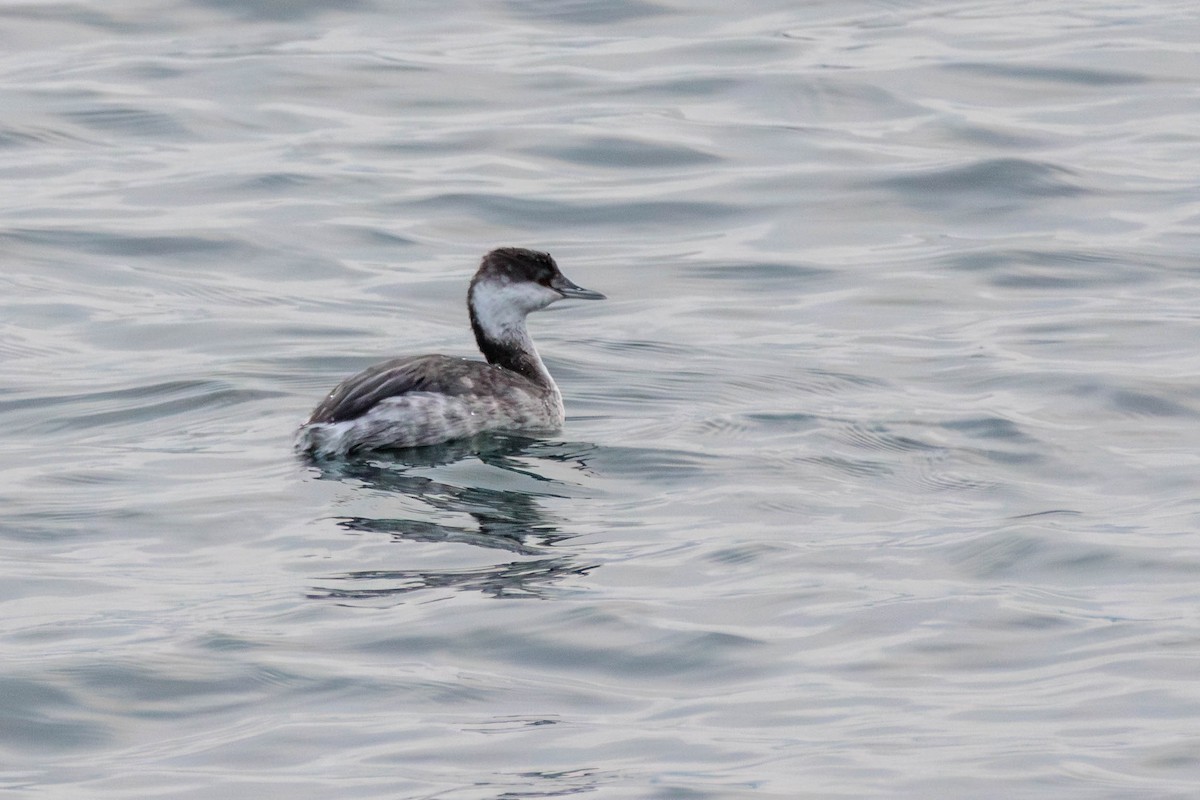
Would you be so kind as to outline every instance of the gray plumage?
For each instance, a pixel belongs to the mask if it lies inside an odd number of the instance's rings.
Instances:
[[[336,456],[364,450],[421,446],[467,437],[489,430],[549,430],[561,427],[565,415],[559,390],[541,360],[526,329],[525,316],[562,298],[603,299],[602,294],[578,287],[563,276],[549,254],[516,248],[501,248],[486,254],[471,283],[467,301],[476,342],[488,363],[436,354],[394,359],[369,368],[342,382],[319,404],[297,434],[296,449],[318,457]]]

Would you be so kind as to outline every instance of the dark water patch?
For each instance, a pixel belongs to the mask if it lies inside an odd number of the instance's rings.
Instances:
[[[0,413],[10,418],[10,423],[28,432],[49,433],[144,424],[170,417],[195,414],[199,411],[215,411],[283,396],[280,392],[237,387],[218,381],[173,381],[123,389],[56,395],[38,395],[0,400]]]
[[[212,385],[205,381],[173,381],[168,383],[152,384],[132,388],[74,394],[48,395],[4,401],[0,405],[0,413],[31,408],[50,408],[87,402],[106,404],[126,404],[163,395],[195,394],[211,389]]]
[[[941,68],[946,70],[972,73],[991,78],[1004,77],[1017,79],[1023,82],[1034,81],[1053,83],[1061,83],[1092,87],[1123,87],[1148,83],[1149,79],[1144,75],[1132,72],[1101,69],[1029,64],[1008,64],[996,62],[958,62],[941,64]]]
[[[1082,286],[1111,286],[1126,285],[1144,279],[1145,271],[1133,265],[1114,258],[1094,257],[1081,257],[1071,254],[1025,251],[1013,254],[1015,260],[1009,264],[1007,272],[996,275],[992,281],[993,285],[1033,290],[1046,289],[1066,289]]]
[[[1180,417],[1189,418],[1197,416],[1197,410],[1165,398],[1141,392],[1125,390],[1117,390],[1112,393],[1111,402],[1116,410],[1138,416],[1165,417]]]
[[[814,281],[828,279],[836,275],[835,271],[807,264],[770,262],[750,262],[718,265],[686,265],[680,268],[682,273],[716,281],[743,284],[748,291],[761,291],[764,283],[780,283],[794,289],[797,281]]]
[[[5,360],[34,359],[42,359],[63,353],[69,350],[59,345],[52,346],[42,341],[33,341],[44,337],[17,335],[5,332],[0,334],[0,356]],[[6,311],[5,315],[10,323],[14,322],[14,315]],[[72,314],[78,314],[79,318],[87,316],[76,309],[72,309]],[[57,319],[57,315],[51,312],[46,317]],[[5,394],[4,389],[0,387],[0,395]]]
[[[226,280],[219,283],[200,283],[201,280],[212,280],[217,276],[205,275],[178,276],[156,274],[155,295],[164,298],[173,298],[191,301],[193,307],[204,307],[212,309],[248,308],[265,309],[276,309],[282,300],[279,294],[271,293],[271,286],[265,282],[251,289],[245,280],[234,285]],[[137,320],[125,320],[122,325],[141,337],[141,345],[135,340],[125,344],[128,349],[144,349],[146,341],[163,341],[170,338],[170,331],[174,326],[170,323],[160,326],[152,324],[139,324]],[[108,339],[114,347],[118,346],[118,338]],[[148,270],[138,270],[144,280]],[[232,327],[229,332],[234,333]]]
[[[340,601],[397,598],[418,591],[451,589],[457,591],[477,592],[497,599],[533,599],[544,598],[553,585],[565,579],[587,575],[595,566],[576,566],[559,558],[512,562],[465,570],[374,570],[349,573],[335,578],[346,585],[335,587],[315,587],[307,596],[311,599]],[[356,584],[383,584],[373,586]]]
[[[966,451],[997,464],[1013,466],[1030,466],[1047,462],[1047,456],[1039,449],[1031,449],[1021,450],[974,449]]]
[[[122,471],[114,471],[107,468],[103,471],[92,469],[71,469],[45,476],[44,480],[51,484],[57,484],[70,487],[115,486],[128,483],[133,476],[129,473]]]
[[[600,472],[617,475],[622,474],[637,475],[647,479],[653,478],[656,482],[671,483],[707,473],[719,463],[719,459],[702,453],[656,448],[642,448],[630,446],[603,446],[597,448],[589,457],[591,467]]]
[[[1142,391],[1104,387],[1085,387],[1078,392],[1083,395],[1098,393],[1104,397],[1107,405],[1115,412],[1130,417],[1149,417],[1190,419],[1200,415],[1200,411],[1195,408],[1161,396]]]
[[[1000,485],[994,470],[987,465],[1027,466],[1044,462],[1045,456],[1038,442],[1006,421],[986,418],[945,423],[888,425],[868,425],[840,422],[829,426],[836,442],[849,444],[855,448],[894,454],[893,459],[882,465],[871,460],[837,458],[838,465],[844,460],[856,474],[903,473],[905,480],[926,492],[961,491],[989,491]],[[937,428],[967,434],[965,441],[945,441],[946,436],[937,434]],[[972,445],[971,439],[982,439],[993,446],[981,447]]]
[[[75,146],[86,144],[86,140],[68,131],[39,126],[4,124],[0,123],[0,148],[34,148],[42,146]]]
[[[881,425],[867,425],[859,423],[844,423],[837,426],[836,436],[840,440],[870,450],[900,452],[924,452],[941,450],[941,446],[928,442],[924,442],[907,435],[895,432]]]
[[[657,16],[667,13],[667,9],[659,5],[638,0],[505,0],[504,7],[516,17],[532,19],[542,22],[556,22],[580,25],[601,25],[625,22]]]
[[[1156,266],[1138,257],[1087,249],[1064,249],[999,248],[958,252],[940,259],[951,269],[990,274],[989,281],[992,285],[1020,289],[1038,290],[1080,287],[1122,286],[1144,281],[1153,273]]]
[[[106,532],[110,527],[125,530],[146,521],[146,514],[119,509],[98,508],[94,505],[82,503],[70,495],[62,494],[46,502],[31,503],[26,496],[9,503],[10,507],[30,508],[30,511],[9,511],[4,515],[0,529],[0,536],[9,541],[52,546],[81,541],[97,541],[112,537]],[[82,594],[89,591],[110,592],[113,587],[74,579],[72,583],[72,591]],[[62,493],[62,487],[53,490]],[[45,480],[41,475],[36,480]]]
[[[554,718],[523,716],[506,716],[480,723],[476,726],[467,728],[465,730],[486,734],[506,733],[525,728],[562,724],[563,720],[559,718]]]
[[[56,228],[52,229],[16,228],[0,233],[0,238],[20,243],[102,255],[137,258],[190,257],[196,256],[211,257],[230,254],[237,249],[237,244],[230,240],[184,235],[142,234],[122,234],[96,230]]]
[[[116,662],[105,662],[73,668],[71,675],[81,687],[88,687],[90,692],[122,707],[125,715],[137,718],[177,718],[182,711],[197,712],[211,712],[239,707],[255,689],[255,683],[241,675],[230,675],[227,670],[215,665],[204,671],[193,669],[191,675],[181,676],[159,665],[140,665]],[[198,677],[205,672],[211,673],[211,677]]]
[[[970,199],[977,210],[1000,207],[1012,207],[1014,199],[1030,200],[1042,198],[1074,197],[1088,192],[1078,182],[1078,176],[1068,169],[1043,162],[1016,158],[999,158],[979,161],[971,164],[946,168],[929,168],[881,179],[873,184],[894,190],[902,202],[918,208],[938,208],[957,199]]]
[[[492,223],[537,230],[547,225],[587,229],[617,226],[632,228],[667,225],[675,226],[687,224],[709,226],[741,216],[749,212],[745,207],[726,203],[674,200],[611,202],[597,201],[539,200],[508,195],[473,193],[449,193],[406,204],[427,211],[452,212],[457,215],[467,214]]]
[[[716,383],[711,378],[718,371],[716,367],[711,371],[702,375],[702,380],[691,380],[692,389],[700,385],[722,403],[742,407],[748,402],[756,400],[756,405],[769,399],[787,406],[800,406],[796,394],[828,396],[879,386],[880,382],[874,378],[820,369],[804,369],[795,367],[795,359],[782,356],[761,366],[770,368],[762,374],[754,374],[749,363],[742,364],[742,373]],[[787,408],[766,413],[795,413],[798,409]]]
[[[974,417],[963,419],[943,422],[939,425],[946,429],[964,433],[973,438],[990,440],[994,439],[1018,442],[1029,442],[1033,439],[1023,432],[1018,424],[1010,420],[998,417]]]
[[[1024,514],[1015,515],[1009,519],[1031,519],[1041,517],[1051,517],[1060,515],[1077,517],[1081,516],[1081,512],[1067,509],[1052,509],[1048,510],[1035,512]]]
[[[822,473],[831,470],[840,474],[855,477],[876,477],[894,474],[896,467],[881,462],[847,458],[827,455],[808,456],[797,459],[798,463],[812,465],[819,468]]]
[[[808,121],[815,119],[824,120],[823,133],[831,133],[840,140],[854,130],[857,124],[883,123],[891,126],[903,118],[914,123],[928,118],[929,110],[907,94],[896,92],[867,80],[852,80],[845,76],[823,76],[800,83],[792,76],[786,74],[777,80],[775,90],[763,95],[760,113],[765,116],[778,114],[781,103],[790,112],[784,120],[798,133],[813,133]],[[797,127],[797,120],[805,123]]]
[[[674,405],[682,401],[696,414],[712,420],[731,419],[742,414],[779,414],[774,424],[785,425],[787,417],[801,425],[806,424],[812,411],[813,398],[830,397],[867,390],[883,385],[875,379],[827,370],[797,368],[795,356],[783,354],[776,358],[764,357],[769,348],[760,348],[749,358],[743,345],[739,351],[730,353],[727,360],[718,349],[708,348],[702,354],[685,352],[683,359],[669,354],[648,373],[646,363],[622,365],[610,361],[607,366],[594,369],[552,369],[566,392],[568,404],[586,402],[588,408],[636,408],[641,416],[651,418],[653,408],[665,404]],[[771,419],[764,417],[746,417],[743,423],[757,426],[771,424]],[[726,363],[737,363],[737,370],[723,367]]]
[[[577,675],[635,676],[639,679],[658,680],[691,676],[707,682],[735,674],[742,668],[758,673],[769,667],[752,667],[744,658],[747,652],[765,650],[767,645],[752,637],[707,630],[671,631],[648,631],[632,626],[629,622],[587,609],[581,609],[563,622],[571,627],[552,636],[542,629],[529,627],[516,636],[509,632],[484,627],[466,631],[454,641],[417,634],[399,635],[360,645],[359,649],[368,653],[453,653],[459,658],[480,658],[556,672],[564,668]]]
[[[341,224],[337,226],[338,230],[345,232],[359,242],[369,245],[379,245],[390,248],[411,248],[416,247],[420,244],[416,239],[402,235],[381,226],[369,226],[361,225]]]
[[[555,537],[552,530],[534,531],[528,523],[500,518],[489,518],[484,514],[472,514],[477,524],[473,527],[446,524],[418,518],[372,518],[358,517],[337,520],[337,525],[347,531],[385,534],[397,541],[464,544],[480,548],[506,551],[531,556],[544,554],[546,545],[564,537]],[[429,487],[423,486],[417,496],[431,497]],[[445,503],[429,502],[435,509],[446,511]]]
[[[86,719],[88,701],[42,681],[0,675],[0,746],[11,752],[59,753],[103,746],[113,740],[113,732],[108,726]]]
[[[531,633],[523,636],[518,661],[548,667],[585,664],[583,671],[614,675],[633,675],[656,678],[702,675],[707,682],[722,675],[732,675],[741,671],[747,651],[764,649],[764,644],[751,637],[712,631],[660,631],[654,642],[643,642],[638,648],[608,647],[594,643],[607,637],[598,636],[600,630],[609,626],[580,619],[581,631],[594,630],[598,637],[587,637],[587,641],[578,639],[570,646],[564,648],[560,642]],[[511,653],[513,643],[506,638],[497,638],[494,633],[482,634],[483,640],[480,644],[487,649]]]
[[[195,642],[199,648],[217,653],[239,653],[260,651],[268,647],[267,643],[241,636],[225,633],[214,632],[202,636]]]
[[[946,457],[935,457],[915,462],[915,469],[909,473],[912,484],[928,492],[965,492],[996,489],[1000,483],[963,472],[966,466],[959,462]]]
[[[710,372],[679,369],[674,372],[660,372],[650,376],[641,374],[639,383],[635,384],[621,380],[625,375],[640,371],[633,368],[627,370],[613,366],[605,372],[603,381],[596,381],[597,376],[586,369],[575,366],[569,368],[556,365],[556,360],[546,359],[549,367],[562,387],[571,387],[567,400],[587,400],[589,404],[624,405],[641,402],[659,402],[693,394],[697,387],[713,388],[710,384]],[[620,386],[619,392],[614,391],[613,386]]]
[[[602,351],[609,351],[617,353],[628,353],[636,355],[645,354],[651,356],[660,356],[676,358],[695,355],[695,348],[670,342],[653,340],[607,337],[602,340],[589,343],[593,347]]]
[[[194,138],[192,131],[173,115],[142,108],[113,106],[104,108],[90,108],[79,111],[65,112],[65,117],[86,127],[109,134],[137,137],[143,139],[180,141]]]
[[[736,567],[756,563],[785,555],[784,548],[777,545],[762,543],[754,543],[724,548],[710,553],[705,557],[712,562]]]
[[[545,155],[567,162],[604,168],[652,170],[710,165],[721,160],[716,156],[682,144],[673,144],[635,139],[631,137],[599,136],[580,140],[574,145],[545,145],[529,149],[530,154]]]
[[[800,412],[782,411],[780,412],[760,412],[740,414],[729,414],[704,418],[698,425],[698,430],[703,433],[722,435],[742,435],[752,433],[762,433],[778,435],[794,433],[814,429],[825,422],[821,416]]]
[[[291,172],[273,172],[253,176],[240,181],[235,188],[241,191],[264,192],[275,194],[322,182],[323,178],[316,175]]]
[[[120,15],[105,13],[106,9],[76,2],[46,2],[46,3],[12,4],[0,7],[0,18],[59,23],[66,26],[83,26],[102,30],[109,34],[126,34],[135,30],[149,31],[159,29],[157,15]]]
[[[190,76],[190,65],[184,62],[164,58],[151,61],[142,61],[125,66],[130,75],[143,80],[151,82],[167,81],[185,79]]]
[[[795,388],[803,388],[816,394],[835,394],[846,391],[877,388],[882,389],[889,388],[886,381],[866,375],[842,372],[819,368],[810,368],[801,371],[801,376],[795,384]]]
[[[368,53],[354,54],[357,59],[342,66],[359,74],[372,73],[378,73],[382,75],[394,75],[398,73],[436,73],[437,69],[427,64],[407,58],[404,53],[396,53],[389,50],[376,50]]]
[[[1200,567],[1194,558],[1155,554],[1102,533],[1087,529],[1087,519],[1056,516],[1034,517],[1041,525],[1006,526],[995,531],[973,536],[966,541],[948,545],[946,549],[947,558],[959,568],[980,579],[1030,581],[1069,585],[1089,585],[1097,582],[1121,585],[1140,582],[1144,574],[1159,574],[1162,579],[1183,580]],[[1102,537],[1112,541],[1098,541]]]
[[[641,81],[592,89],[591,94],[620,97],[625,96],[633,96],[643,99],[650,97],[690,98],[695,97],[709,99],[713,97],[734,93],[746,84],[746,80],[698,75],[675,77],[659,77],[652,75],[643,75]]]
[[[194,5],[218,10],[242,19],[262,21],[292,22],[336,14],[342,14],[374,7],[372,0],[344,0],[334,5],[322,0],[188,0]]]
[[[1015,150],[1030,151],[1046,146],[1046,137],[1035,136],[1026,130],[983,124],[979,122],[956,119],[947,120],[939,119],[938,124],[944,127],[951,135],[953,141],[961,143],[965,142],[992,148]]]
[[[488,152],[498,146],[499,135],[493,130],[465,129],[439,130],[436,135],[426,134],[421,131],[409,132],[395,138],[384,137],[361,146],[360,151],[366,156],[377,155],[381,157],[414,156],[443,156],[448,152]],[[425,106],[443,111],[447,101],[426,101],[415,103],[418,107]]]

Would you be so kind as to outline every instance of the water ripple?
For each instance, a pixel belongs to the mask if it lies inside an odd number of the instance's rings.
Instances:
[[[0,428],[5,454],[0,492],[0,740],[9,759],[0,786],[44,797],[232,796],[457,798],[563,796],[762,798],[825,797],[1192,797],[1196,783],[1194,690],[1200,471],[1200,351],[1194,10],[1189,3],[900,2],[699,4],[522,0],[473,7],[227,0],[64,2],[4,6],[0,314]],[[501,243],[549,249],[572,278],[609,294],[609,302],[538,314],[530,325],[565,397],[568,423],[558,435],[499,437],[318,466],[290,452],[295,424],[337,377],[395,353],[473,351],[461,297],[480,254]]]

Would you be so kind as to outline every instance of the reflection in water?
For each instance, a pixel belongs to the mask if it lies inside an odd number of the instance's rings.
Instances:
[[[344,517],[337,524],[348,531],[386,534],[396,541],[464,544],[536,558],[499,562],[483,567],[453,570],[362,570],[333,576],[345,586],[314,588],[309,597],[321,599],[356,600],[395,596],[424,589],[449,588],[477,591],[496,597],[542,597],[547,586],[566,576],[587,574],[595,565],[581,565],[571,556],[551,549],[571,536],[560,532],[557,522],[540,507],[538,497],[553,496],[554,481],[530,467],[530,458],[567,463],[580,470],[587,470],[586,455],[594,446],[547,442],[518,436],[494,434],[466,441],[400,451],[363,460],[309,463],[320,470],[319,479],[360,483],[366,488],[419,500],[439,517],[448,513],[471,518],[471,524],[456,525],[419,517],[388,518]],[[448,465],[468,458],[545,484],[550,491],[537,492],[454,484],[412,472],[416,469]]]

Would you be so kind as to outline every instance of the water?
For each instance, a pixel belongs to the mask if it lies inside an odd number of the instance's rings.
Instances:
[[[1191,3],[898,2],[804,3],[509,2],[453,5],[199,0],[166,3],[70,1],[0,8],[0,362],[0,602],[0,784],[10,796],[49,798],[528,798],[1193,797],[1200,782],[1200,589],[1200,333],[1197,19]],[[562,433],[314,469],[290,455],[293,427],[339,378],[387,355],[471,351],[461,296],[480,254],[503,243],[551,250],[569,277],[611,299],[538,315],[533,332],[565,393],[570,420]]]

